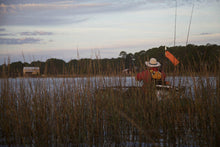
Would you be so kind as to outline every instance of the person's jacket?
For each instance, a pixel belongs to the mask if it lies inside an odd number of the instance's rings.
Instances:
[[[155,79],[152,78],[152,75],[150,71],[151,70],[157,72],[158,71],[161,73],[161,77],[160,82],[165,82],[166,75],[163,71],[159,71],[159,69],[156,67],[152,67],[154,68],[150,68],[137,74],[136,79],[139,81],[143,81],[144,83],[145,84],[151,82],[153,82],[151,81]]]

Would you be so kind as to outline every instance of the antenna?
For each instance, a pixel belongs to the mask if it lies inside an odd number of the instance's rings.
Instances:
[[[193,4],[191,12],[191,15],[189,24],[187,37],[186,44],[187,45],[188,44],[188,40],[190,31],[191,24],[193,11],[194,7],[194,2]]]
[[[77,46],[77,57],[78,61],[80,58],[78,48],[78,44]]]
[[[176,43],[176,28],[177,14],[177,0],[176,0],[176,4],[175,13],[175,19],[174,32],[174,47]]]

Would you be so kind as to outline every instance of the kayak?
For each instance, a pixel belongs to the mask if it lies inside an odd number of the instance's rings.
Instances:
[[[115,93],[115,94],[119,93],[125,97],[129,97],[136,96],[139,94],[143,94],[143,90],[141,86],[108,86],[110,87],[105,87],[97,89],[99,91],[110,91]],[[175,91],[177,93],[183,92],[185,88],[183,87],[179,87],[168,85],[155,85],[156,89],[152,91],[155,91],[155,94],[158,100],[161,100],[170,97],[171,92]]]

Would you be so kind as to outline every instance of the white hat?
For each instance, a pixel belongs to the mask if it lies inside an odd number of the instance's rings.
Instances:
[[[149,62],[145,61],[147,62],[145,62],[146,66],[151,67],[158,67],[162,65],[158,62],[157,61],[155,58],[151,58]]]

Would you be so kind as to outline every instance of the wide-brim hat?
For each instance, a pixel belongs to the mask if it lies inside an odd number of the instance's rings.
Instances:
[[[155,58],[151,58],[149,62],[147,60],[145,63],[146,66],[151,67],[160,67],[162,65],[158,62],[157,61]]]

